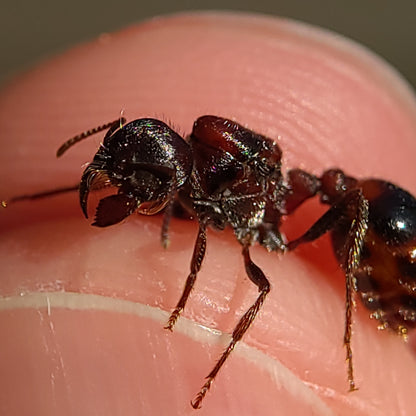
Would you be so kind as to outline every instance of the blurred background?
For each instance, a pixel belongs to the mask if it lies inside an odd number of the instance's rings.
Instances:
[[[183,11],[212,9],[250,11],[290,18],[327,28],[359,42],[376,52],[397,68],[410,83],[416,86],[416,56],[414,52],[416,33],[416,0],[351,0],[347,1],[325,0],[179,0],[172,1],[162,0],[72,0],[63,2],[59,0],[15,0],[7,2],[3,0],[0,10],[0,52],[1,56],[0,77],[0,84],[45,58],[64,51],[72,45],[94,38],[101,34],[114,31],[157,15]]]

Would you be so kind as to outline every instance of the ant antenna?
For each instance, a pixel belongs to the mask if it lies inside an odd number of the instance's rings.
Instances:
[[[57,151],[56,156],[59,157],[63,155],[70,147],[86,138],[106,129],[110,127],[111,135],[116,129],[122,128],[126,120],[123,116],[118,119],[113,121],[83,132],[82,133],[71,138],[61,145]]]

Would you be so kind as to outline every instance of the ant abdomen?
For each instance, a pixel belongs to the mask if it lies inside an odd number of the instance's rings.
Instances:
[[[363,195],[368,202],[368,213],[367,230],[361,251],[359,265],[354,273],[356,289],[366,307],[372,312],[371,316],[380,321],[380,328],[390,328],[401,334],[405,335],[409,329],[416,326],[416,200],[411,194],[399,187],[387,181],[376,179],[367,179],[354,182],[354,188],[360,189]],[[345,258],[345,239],[353,218],[347,214],[345,220],[338,221],[331,233],[335,253],[342,264]],[[350,191],[351,187],[345,186],[344,192]],[[329,174],[325,173],[323,179]]]

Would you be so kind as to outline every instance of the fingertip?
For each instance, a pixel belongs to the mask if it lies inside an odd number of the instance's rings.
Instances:
[[[202,114],[216,114],[229,117],[278,140],[283,150],[286,167],[303,167],[318,172],[331,166],[340,166],[355,175],[373,175],[387,178],[415,190],[415,100],[404,83],[379,60],[359,47],[328,33],[288,21],[248,15],[207,13],[160,18],[79,47],[41,66],[8,88],[0,101],[0,121],[4,132],[0,157],[0,168],[4,174],[14,173],[2,185],[8,194],[39,190],[79,180],[82,164],[89,161],[99,144],[100,136],[78,145],[62,160],[54,161],[53,152],[68,137],[109,120],[124,107],[130,119],[148,116],[171,119],[181,132],[189,133],[194,119]],[[3,242],[3,258],[9,262],[3,288],[15,294],[23,287],[29,291],[60,289],[89,292],[171,308],[180,292],[192,249],[190,224],[173,227],[172,249],[167,253],[159,251],[157,235],[160,225],[156,219],[135,220],[110,230],[92,230],[75,218],[68,221],[67,200],[42,204],[45,213],[58,206],[58,213],[38,217],[30,207],[30,227],[11,232]],[[256,257],[267,269],[277,289],[269,298],[254,330],[248,340],[289,363],[325,397],[334,409],[358,409],[371,399],[379,386],[376,381],[366,394],[344,398],[345,373],[341,343],[342,293],[312,280],[325,274],[328,281],[336,274],[335,260],[326,261],[330,251],[328,244],[309,262],[302,258],[266,260],[271,255],[254,249]],[[205,264],[204,275],[186,312],[204,324],[234,327],[243,303],[249,304],[252,288],[244,285],[240,254],[234,247],[231,235],[225,233],[223,238],[210,236],[213,246]],[[229,376],[230,384],[219,381],[220,397],[239,394],[232,380],[244,380],[244,365]],[[363,350],[371,354],[368,338],[375,342],[377,351],[387,351],[373,333],[359,337]],[[396,378],[405,370],[392,362],[388,366]],[[186,358],[186,341],[176,347]],[[280,392],[280,386],[270,386],[270,395]],[[210,371],[211,356],[200,372]],[[337,387],[329,393],[324,387],[332,384]],[[330,314],[340,310],[340,321]],[[389,352],[403,351],[394,345]],[[382,399],[391,406],[387,393]],[[388,362],[388,353],[380,354]],[[318,356],[322,360],[309,363]]]

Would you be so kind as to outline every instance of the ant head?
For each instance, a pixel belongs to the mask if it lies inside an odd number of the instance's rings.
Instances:
[[[97,207],[94,225],[101,227],[112,225],[119,222],[137,210],[141,214],[151,215],[161,211],[179,188],[184,184],[190,174],[192,167],[192,155],[190,147],[182,138],[163,122],[152,119],[139,119],[109,131],[93,160],[85,170],[82,176],[79,189],[81,207],[87,218],[87,204],[89,192],[107,186],[117,187],[117,193],[101,199]]]

